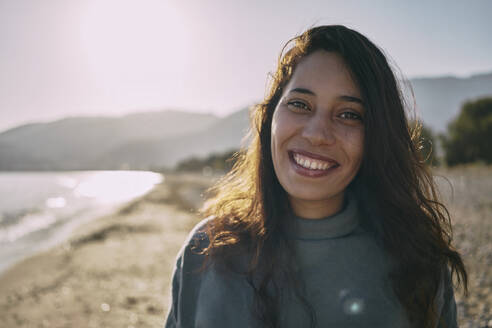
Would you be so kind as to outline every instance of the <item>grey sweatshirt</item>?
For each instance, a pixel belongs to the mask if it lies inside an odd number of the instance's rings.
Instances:
[[[387,276],[390,264],[387,255],[377,244],[373,237],[358,224],[358,214],[356,201],[351,201],[343,211],[333,216],[322,219],[312,220],[295,217],[288,219],[290,238],[294,238],[294,243],[307,299],[315,311],[317,327],[330,327],[359,328],[374,327],[383,328],[410,327],[403,309],[392,290]],[[167,328],[210,327],[228,327],[241,328],[262,326],[252,316],[253,290],[243,276],[235,273],[225,273],[211,265],[204,271],[199,272],[204,258],[194,250],[195,240],[200,240],[200,247],[207,246],[206,234],[202,231],[208,220],[204,220],[193,229],[178,255],[172,281],[172,301],[165,326]],[[437,327],[456,328],[456,307],[451,283],[448,276],[443,281],[436,296],[437,307],[441,317],[441,324]],[[295,296],[282,298],[280,318],[282,327],[308,327],[309,321],[307,312]]]

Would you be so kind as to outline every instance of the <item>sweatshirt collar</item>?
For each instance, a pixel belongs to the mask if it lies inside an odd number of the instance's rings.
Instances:
[[[287,232],[289,237],[294,239],[311,240],[329,239],[342,237],[351,233],[355,230],[358,225],[357,204],[356,199],[351,195],[347,195],[347,203],[344,209],[336,214],[320,219],[310,219],[302,218],[293,214],[290,217],[288,221]]]

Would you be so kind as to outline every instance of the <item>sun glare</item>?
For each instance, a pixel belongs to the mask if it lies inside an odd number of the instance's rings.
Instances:
[[[83,181],[74,189],[75,196],[92,198],[101,203],[114,203],[128,200],[144,194],[150,190],[154,184],[160,183],[162,179],[161,175],[149,172],[117,171],[99,171],[94,173]]]

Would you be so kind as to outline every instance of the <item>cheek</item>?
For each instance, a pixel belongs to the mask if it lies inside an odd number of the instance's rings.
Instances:
[[[271,154],[273,163],[276,170],[280,169],[281,164],[286,162],[288,156],[287,153],[287,145],[293,134],[293,130],[292,121],[289,116],[285,111],[280,108],[276,108],[272,118],[271,131]]]
[[[362,161],[364,149],[364,132],[365,131],[361,130],[356,133],[353,136],[351,147],[352,151],[352,155],[355,161],[357,161],[359,166]]]
[[[336,133],[339,140],[343,143],[345,152],[347,155],[354,163],[356,165],[361,162],[363,156],[364,140],[364,129],[357,127],[342,127],[344,128],[337,129]]]
[[[282,115],[279,115],[279,113],[277,109],[276,109],[272,118],[271,129],[271,138],[272,152],[275,151],[276,147],[282,146],[281,145],[283,137],[285,124],[282,123]]]
[[[277,108],[274,113],[272,120],[271,131],[272,141],[275,137],[278,146],[295,134],[299,124],[298,120],[295,119],[295,116],[291,115],[285,108]]]
[[[275,168],[277,165],[277,161],[279,153],[277,148],[279,147],[279,129],[277,110],[275,110],[272,120],[271,127],[271,140],[270,144],[271,148],[271,152],[272,160]]]

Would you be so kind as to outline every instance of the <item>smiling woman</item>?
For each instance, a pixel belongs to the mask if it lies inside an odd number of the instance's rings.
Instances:
[[[271,148],[273,165],[279,182],[287,193],[292,208],[296,214],[306,218],[320,218],[335,214],[342,209],[345,190],[358,171],[362,161],[364,132],[363,119],[364,110],[359,89],[351,77],[342,57],[336,54],[320,50],[309,55],[299,64],[275,110],[272,121],[272,133]]]
[[[264,101],[253,108],[250,146],[239,154],[234,169],[212,189],[214,195],[203,207],[204,220],[194,228],[178,256],[173,277],[172,303],[165,327],[416,327],[420,328],[457,327],[456,310],[452,281],[453,277],[467,287],[467,275],[461,257],[451,245],[450,222],[446,208],[437,199],[434,181],[416,147],[419,135],[410,130],[396,79],[382,52],[364,36],[343,26],[320,26],[309,30],[290,41],[281,55],[269,92]]]

